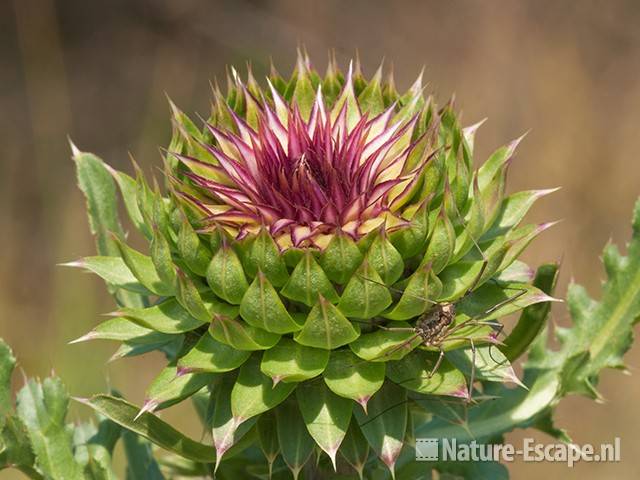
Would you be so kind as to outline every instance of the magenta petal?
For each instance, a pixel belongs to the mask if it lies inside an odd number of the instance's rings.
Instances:
[[[394,211],[413,191],[429,158],[423,159],[407,173],[406,162],[409,154],[424,137],[407,143],[407,136],[416,126],[418,117],[391,123],[400,106],[394,104],[371,119],[366,113],[350,126],[349,102],[344,102],[339,111],[330,116],[319,86],[308,119],[303,117],[295,102],[287,103],[271,84],[271,97],[257,99],[235,75],[231,81],[237,95],[242,95],[256,114],[257,124],[249,125],[243,113],[235,112],[219,94],[217,111],[225,108],[232,120],[231,128],[205,124],[214,141],[203,146],[213,157],[210,163],[179,153],[172,154],[187,168],[177,170],[171,181],[175,189],[199,192],[206,201],[195,198],[199,194],[179,193],[181,197],[205,214],[205,221],[228,224],[238,236],[246,235],[262,225],[267,226],[272,235],[289,234],[294,245],[314,246],[318,235],[342,229],[357,240],[361,234],[358,229],[369,220],[394,212],[398,218],[403,213]],[[348,79],[343,86],[343,92],[354,87]],[[206,206],[207,201],[215,204],[211,209]],[[389,196],[399,189],[401,194]]]

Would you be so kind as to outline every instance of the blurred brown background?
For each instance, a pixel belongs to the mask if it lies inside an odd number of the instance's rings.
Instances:
[[[489,116],[478,137],[478,158],[531,128],[511,171],[510,190],[562,186],[561,191],[541,201],[529,218],[536,221],[564,218],[564,222],[544,234],[525,256],[532,263],[564,258],[559,295],[573,277],[597,296],[603,274],[598,257],[608,238],[622,245],[630,235],[629,220],[634,201],[640,193],[638,157],[640,141],[640,3],[632,0],[564,1],[294,1],[112,0],[104,3],[75,0],[4,0],[0,5],[0,139],[2,144],[0,203],[0,334],[11,343],[28,374],[46,375],[54,366],[76,396],[103,390],[108,382],[124,391],[133,401],[141,403],[144,387],[161,366],[153,356],[104,365],[116,345],[101,343],[66,346],[66,342],[88,331],[112,305],[100,280],[55,265],[93,252],[81,195],[77,189],[66,135],[82,149],[93,151],[118,168],[129,169],[128,151],[150,171],[159,163],[158,147],[168,143],[170,128],[165,92],[188,113],[208,113],[209,79],[223,78],[225,65],[251,62],[258,74],[265,71],[270,55],[283,73],[292,68],[297,44],[305,44],[317,68],[325,70],[327,50],[334,47],[343,65],[358,49],[366,74],[372,74],[382,57],[394,64],[398,86],[407,88],[424,64],[429,84],[441,102],[455,92],[467,125]],[[633,377],[606,371],[599,387],[608,401],[602,405],[580,398],[569,399],[560,406],[556,421],[578,442],[602,443],[622,436],[621,464],[583,464],[570,469],[560,464],[512,464],[513,478],[544,476],[549,479],[639,478],[640,468],[638,420],[640,347],[636,346],[627,357]],[[554,322],[568,323],[564,307],[554,309]],[[164,417],[185,422],[179,410],[165,412]],[[197,435],[196,425],[185,425],[187,431]],[[82,417],[88,412],[78,409],[73,416]]]

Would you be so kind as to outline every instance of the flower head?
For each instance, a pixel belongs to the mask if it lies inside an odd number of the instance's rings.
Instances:
[[[216,88],[212,114],[201,129],[174,106],[174,133],[166,160],[169,191],[152,190],[142,175],[136,179],[102,166],[95,157],[75,154],[86,196],[105,198],[105,173],[110,170],[119,185],[131,221],[148,242],[148,255],[129,247],[122,229],[108,237],[105,225],[95,229],[101,254],[73,263],[104,276],[123,307],[83,339],[112,338],[124,341],[116,356],[163,350],[169,362],[149,387],[141,414],[163,409],[195,394],[208,395],[222,421],[211,431],[217,464],[223,472],[233,442],[255,442],[254,427],[273,433],[285,424],[300,442],[276,442],[295,476],[312,455],[315,444],[327,454],[334,468],[343,441],[366,453],[353,464],[363,478],[369,449],[393,472],[413,420],[431,413],[408,407],[407,399],[422,396],[470,400],[479,381],[517,381],[496,335],[503,330],[497,318],[552,298],[531,284],[534,272],[517,258],[531,241],[551,224],[518,226],[529,207],[549,190],[521,192],[504,197],[506,175],[517,141],[499,149],[477,170],[473,165],[473,137],[478,125],[462,129],[450,103],[439,110],[423,96],[420,79],[403,95],[397,94],[391,78],[383,82],[381,71],[365,81],[356,62],[343,77],[333,61],[322,78],[302,55],[289,81],[272,72],[263,91],[250,73],[245,83],[233,70],[227,94]],[[478,360],[467,381],[467,360],[460,365],[452,358],[475,359],[477,344]],[[447,359],[437,355],[433,348],[448,352]],[[264,458],[272,464],[277,452]],[[329,466],[318,459],[319,470]]]
[[[424,169],[435,150],[426,131],[417,136],[416,127],[426,110],[418,82],[407,99],[393,101],[384,107],[379,70],[365,91],[356,96],[352,66],[335,100],[328,99],[319,83],[310,99],[312,85],[310,65],[301,60],[297,72],[298,78],[307,77],[309,88],[304,95],[298,92],[287,102],[270,81],[268,92],[257,91],[253,93],[235,76],[237,94],[243,96],[247,110],[251,106],[251,115],[240,116],[225,102],[216,108],[226,112],[230,120],[228,126],[206,124],[212,140],[202,146],[210,156],[204,159],[177,153],[177,158],[190,168],[184,175],[185,181],[198,190],[199,196],[186,195],[204,212],[203,226],[222,225],[239,237],[266,227],[281,247],[308,245],[324,247],[335,232],[342,230],[356,240],[380,227],[391,230],[400,228],[411,218],[403,218],[403,208],[415,193],[421,182]],[[377,93],[381,108],[367,108]]]

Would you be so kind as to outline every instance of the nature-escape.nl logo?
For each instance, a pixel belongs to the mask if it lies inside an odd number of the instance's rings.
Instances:
[[[519,447],[509,443],[501,444],[483,444],[476,441],[464,442],[459,442],[455,439],[421,438],[416,439],[416,461],[487,461],[512,462],[519,458],[525,462],[561,462],[573,467],[576,462],[619,462],[621,458],[621,451],[620,438],[616,437],[612,443],[606,443],[598,445],[589,444],[557,443],[547,444],[537,443],[533,438],[525,438]]]

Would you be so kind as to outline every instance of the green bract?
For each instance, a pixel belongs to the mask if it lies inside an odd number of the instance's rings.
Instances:
[[[97,238],[98,254],[71,264],[101,275],[118,301],[118,311],[82,339],[103,338],[122,342],[115,357],[132,356],[154,350],[164,350],[169,360],[150,387],[141,418],[188,398],[207,395],[216,464],[225,465],[225,452],[242,440],[260,446],[270,466],[280,458],[297,476],[318,446],[335,466],[339,454],[361,474],[370,450],[392,471],[415,422],[424,418],[423,403],[408,401],[414,398],[445,398],[464,405],[482,382],[519,382],[508,362],[516,356],[501,353],[495,339],[499,318],[552,298],[532,284],[535,272],[517,259],[526,246],[550,224],[520,225],[531,205],[550,190],[535,190],[505,195],[505,177],[519,139],[499,149],[478,168],[473,161],[474,136],[479,125],[461,127],[452,102],[439,109],[432,98],[424,96],[420,78],[405,94],[397,93],[391,77],[384,81],[380,70],[367,81],[356,64],[343,74],[331,60],[327,74],[322,78],[301,55],[290,80],[272,72],[262,88],[251,75],[243,82],[233,69],[226,95],[215,87],[212,114],[201,128],[172,104],[174,132],[164,160],[164,190],[151,186],[136,167],[135,178],[106,166],[97,157],[74,149],[80,185],[87,197],[92,229]],[[457,313],[453,326],[482,317],[483,324],[471,321],[440,345],[427,345],[411,330],[390,331],[380,327],[410,329],[445,302],[454,303]],[[133,226],[149,244],[143,252],[130,247],[117,217],[116,184]],[[109,411],[118,400],[95,399],[101,411]],[[447,352],[440,366],[431,374],[441,349]],[[470,365],[474,361],[477,385],[470,385]]]

